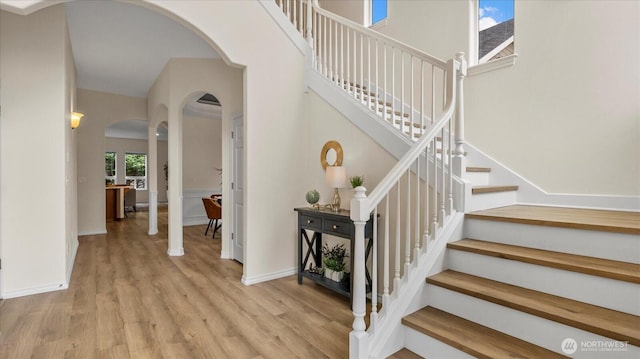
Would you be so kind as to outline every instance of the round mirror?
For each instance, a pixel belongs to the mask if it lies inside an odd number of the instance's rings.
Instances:
[[[320,155],[320,159],[322,167],[326,170],[326,166],[341,166],[343,159],[343,153],[341,145],[336,141],[331,140],[326,143],[323,147]]]

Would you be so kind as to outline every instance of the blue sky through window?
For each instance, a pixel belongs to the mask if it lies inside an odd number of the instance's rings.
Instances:
[[[502,22],[512,19],[514,16],[514,0],[479,0],[478,15],[478,25],[480,31]]]
[[[372,15],[371,24],[375,24],[376,23],[387,18],[387,0],[372,0]]]

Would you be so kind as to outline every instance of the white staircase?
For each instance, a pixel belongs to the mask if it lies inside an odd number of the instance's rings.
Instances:
[[[475,357],[494,358],[511,357],[532,358],[563,357],[572,349],[571,357],[600,358],[602,354],[588,345],[614,345],[619,358],[638,357],[640,340],[637,304],[640,300],[637,233],[616,233],[501,220],[468,217],[463,221],[463,213],[509,206],[518,202],[522,182],[530,193],[531,186],[501,166],[496,177],[488,167],[465,167],[464,128],[462,113],[462,81],[466,72],[466,64],[461,54],[447,63],[323,10],[312,0],[276,0],[277,5],[309,44],[308,86],[399,159],[398,163],[367,197],[363,187],[358,187],[351,203],[351,217],[355,225],[354,265],[352,269],[354,323],[350,338],[350,358],[387,357],[403,347],[410,349],[391,356],[399,358],[416,356],[439,358]],[[364,253],[363,225],[372,212],[377,219],[372,254],[367,263]],[[370,269],[373,283],[369,296],[371,312],[366,312],[365,266]],[[625,267],[628,274],[622,275],[611,269],[593,270],[597,267]],[[545,252],[527,251],[516,246],[551,251]],[[518,180],[511,183],[499,183],[505,178]],[[480,166],[491,162],[480,156]],[[465,237],[479,240],[456,241]],[[590,264],[581,267],[573,262]]]
[[[447,353],[447,358],[465,357],[469,353],[477,357],[527,357],[529,348],[547,350],[557,353],[543,355],[550,358],[557,354],[575,358],[637,358],[640,354],[640,253],[638,224],[629,228],[608,225],[597,229],[597,219],[590,227],[581,221],[559,219],[574,212],[579,217],[620,215],[631,220],[640,218],[637,213],[609,213],[598,211],[549,208],[548,220],[540,216],[546,209],[539,207],[515,206],[513,217],[509,217],[507,208],[466,215],[464,234],[467,239],[447,244],[445,271],[428,278],[422,304],[424,308],[405,318],[405,347],[423,357],[435,357]],[[475,337],[445,338],[437,334],[441,311],[454,316],[457,324],[452,324],[451,331],[465,331],[468,325],[475,328]],[[484,334],[507,347],[514,342],[514,337],[529,344],[518,344],[510,354],[497,354],[490,348],[483,348]],[[593,245],[595,241],[603,243],[599,248]]]

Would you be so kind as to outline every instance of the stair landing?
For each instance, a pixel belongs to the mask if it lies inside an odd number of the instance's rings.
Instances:
[[[515,223],[538,225],[568,228],[632,234],[640,234],[640,212],[613,211],[571,208],[538,206],[522,205],[509,206],[473,212],[466,214],[466,218],[490,220]]]

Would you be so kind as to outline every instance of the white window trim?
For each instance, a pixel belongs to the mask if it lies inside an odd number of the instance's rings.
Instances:
[[[136,185],[134,184],[134,188],[138,190],[148,190],[148,153],[140,152],[125,152],[125,157],[124,155],[125,161],[125,183],[129,180],[133,180],[134,182],[138,179],[144,179],[144,188],[142,188],[138,189]],[[145,176],[127,176],[126,173],[126,157],[128,154],[133,155],[145,155]]]
[[[514,65],[518,56],[517,54],[511,54],[513,55],[506,56],[502,58],[483,63],[468,67],[468,76],[473,76],[492,71],[512,66]]]

